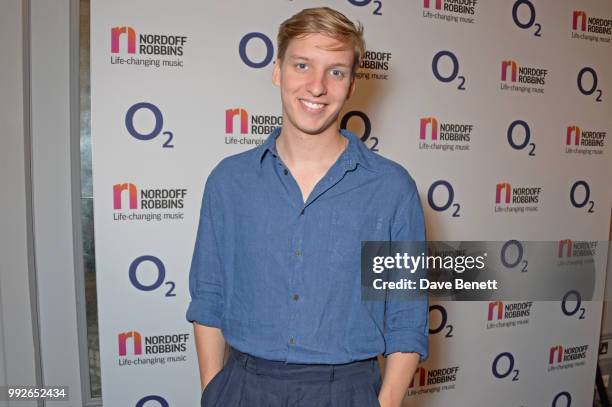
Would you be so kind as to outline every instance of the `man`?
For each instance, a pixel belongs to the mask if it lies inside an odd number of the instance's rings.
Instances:
[[[281,90],[283,126],[270,134],[263,145],[222,160],[210,174],[205,187],[196,244],[190,274],[191,300],[186,319],[193,322],[201,377],[203,406],[354,406],[399,407],[420,359],[428,357],[427,301],[361,301],[360,250],[362,240],[424,240],[423,214],[414,181],[403,167],[370,151],[353,133],[339,130],[338,115],[355,88],[355,73],[364,50],[362,31],[343,15],[329,8],[305,9],[281,24],[278,36],[278,55],[271,79]],[[376,355],[382,353],[387,357],[384,381],[380,376]],[[224,366],[226,341],[232,348]]]

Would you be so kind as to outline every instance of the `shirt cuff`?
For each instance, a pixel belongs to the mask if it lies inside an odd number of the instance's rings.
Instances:
[[[221,312],[218,310],[212,310],[209,302],[199,299],[193,299],[190,303],[186,313],[186,319],[190,322],[196,322],[199,324],[211,327],[221,328]]]
[[[386,334],[385,339],[386,346],[384,354],[385,357],[395,352],[410,353],[418,353],[420,356],[420,362],[426,361],[428,357],[428,336],[419,332],[407,330],[405,331],[398,331]]]

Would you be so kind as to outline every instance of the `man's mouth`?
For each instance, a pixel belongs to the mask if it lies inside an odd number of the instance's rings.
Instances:
[[[322,103],[318,103],[310,101],[303,99],[299,99],[300,102],[302,106],[306,108],[307,111],[316,112],[320,112],[325,106],[326,105]]]

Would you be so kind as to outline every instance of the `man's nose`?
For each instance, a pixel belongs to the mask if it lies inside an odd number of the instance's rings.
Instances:
[[[312,74],[310,79],[307,85],[307,91],[313,95],[313,96],[318,97],[327,94],[326,78],[324,72],[316,72]]]

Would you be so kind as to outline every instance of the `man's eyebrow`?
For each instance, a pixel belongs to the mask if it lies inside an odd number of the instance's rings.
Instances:
[[[337,62],[329,64],[330,67],[338,67],[351,68],[352,66],[343,62]],[[298,55],[289,55],[289,59],[294,60],[298,60],[309,61],[311,60],[307,57]]]

